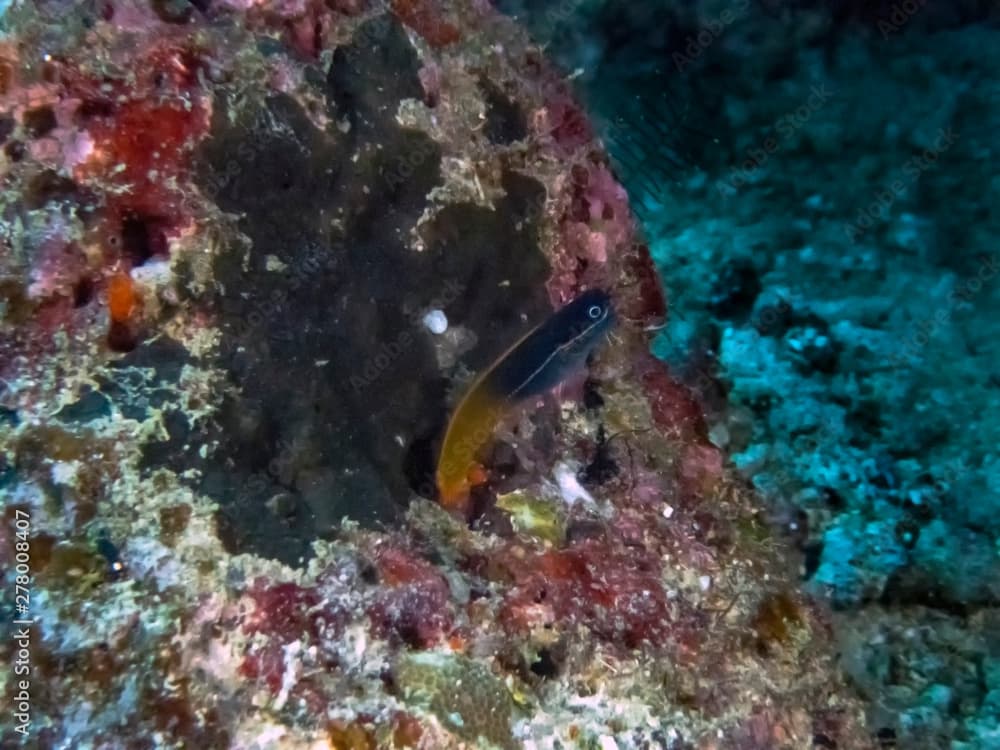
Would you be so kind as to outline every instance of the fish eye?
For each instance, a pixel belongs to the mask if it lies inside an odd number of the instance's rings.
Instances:
[[[588,310],[588,315],[591,319],[596,320],[601,316],[602,312],[602,308],[597,305],[591,305]]]

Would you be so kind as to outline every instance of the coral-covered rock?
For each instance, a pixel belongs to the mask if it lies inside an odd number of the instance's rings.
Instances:
[[[586,626],[597,637],[630,649],[647,642],[663,645],[669,638],[678,618],[672,615],[662,583],[659,558],[639,551],[629,553],[628,547],[614,552],[607,544],[589,540],[565,550],[537,554],[524,560],[524,570],[519,572],[500,610],[501,622],[515,633],[523,634],[535,628]]]
[[[375,631],[379,636],[417,648],[425,648],[441,641],[451,628],[454,618],[449,587],[441,573],[428,563],[401,550],[385,549],[378,554],[375,565],[379,577],[380,589],[367,611]]]
[[[123,0],[54,13],[49,2],[24,10],[0,52],[7,65],[0,101],[8,116],[0,272],[0,490],[8,500],[0,554],[11,581],[27,544],[38,575],[26,613],[39,664],[27,730],[41,746],[454,748],[478,741],[500,747],[719,747],[808,747],[816,731],[842,748],[866,746],[857,706],[835,677],[824,624],[814,605],[794,594],[789,563],[761,531],[752,493],[735,479],[707,435],[700,401],[649,354],[650,330],[663,323],[667,305],[621,186],[572,91],[514,24],[476,0],[165,4]],[[620,322],[582,371],[500,423],[480,456],[481,478],[467,516],[453,516],[435,503],[434,462],[448,416],[468,382],[554,309],[593,287],[609,292]]]

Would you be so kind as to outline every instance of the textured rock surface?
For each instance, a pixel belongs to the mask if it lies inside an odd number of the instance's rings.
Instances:
[[[762,490],[773,517],[801,549],[806,585],[835,603],[848,672],[864,686],[873,731],[905,748],[991,748],[1000,744],[1000,717],[984,674],[998,643],[982,625],[994,621],[1000,599],[1000,474],[995,450],[1000,413],[996,378],[1000,313],[995,168],[1000,101],[997,96],[998,4],[974,2],[753,3],[585,2],[569,15],[565,4],[508,1],[568,69],[582,68],[579,79],[644,224],[671,297],[671,323],[653,347],[705,399],[713,441],[731,451],[742,472]],[[933,683],[953,686],[952,699],[942,700]]]
[[[647,250],[636,236],[627,200],[577,103],[524,34],[482,2],[427,0],[177,4],[134,1],[68,7],[46,2],[15,16],[0,55],[5,128],[0,340],[0,488],[4,502],[4,607],[12,608],[20,520],[27,518],[31,575],[31,739],[38,747],[499,747],[740,748],[866,747],[858,707],[833,670],[828,624],[820,609],[796,592],[786,559],[757,516],[756,495],[733,475],[708,437],[701,406],[648,352],[650,329],[663,323],[666,307]],[[434,503],[430,474],[443,423],[465,381],[553,308],[594,285],[610,289],[623,322],[587,372],[500,428],[471,518],[450,517]],[[510,517],[514,491],[548,526]],[[432,310],[448,322],[438,334],[422,322]],[[19,656],[7,638],[2,654],[10,666]],[[3,742],[14,746],[22,737],[5,725]],[[16,694],[11,669],[4,670],[4,691]]]

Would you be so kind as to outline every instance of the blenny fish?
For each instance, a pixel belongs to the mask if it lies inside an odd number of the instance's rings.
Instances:
[[[474,381],[457,406],[448,424],[438,461],[436,478],[441,504],[451,509],[464,509],[471,486],[470,474],[476,469],[476,453],[489,439],[501,418],[517,405],[556,386],[581,367],[614,323],[615,317],[610,297],[605,291],[595,289],[584,293],[560,309],[514,344]]]

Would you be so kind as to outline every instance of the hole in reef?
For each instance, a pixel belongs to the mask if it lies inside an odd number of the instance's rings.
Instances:
[[[194,8],[192,3],[187,0],[152,0],[151,4],[154,11],[160,20],[169,24],[184,24],[190,21]]]
[[[599,394],[598,384],[592,378],[588,377],[584,383],[584,387],[583,402],[586,409],[591,410],[599,409],[604,406],[604,398]]]
[[[820,565],[824,546],[822,540],[815,540],[807,543],[804,547],[803,552],[804,556],[803,563],[803,580],[809,580],[814,576]]]
[[[70,178],[60,175],[55,170],[47,169],[36,175],[28,181],[24,191],[24,199],[26,207],[33,210],[40,208],[51,202],[69,199],[79,199],[79,190],[77,184]]]
[[[540,677],[545,678],[554,678],[559,675],[560,667],[559,663],[552,650],[553,649],[542,647],[538,652],[536,660],[530,666],[531,672]]]
[[[76,114],[77,119],[82,123],[95,118],[106,118],[110,117],[114,114],[115,110],[114,104],[109,100],[101,98],[90,98],[83,101],[77,109]]]
[[[488,465],[491,475],[497,479],[506,479],[515,475],[519,470],[521,465],[514,447],[503,440],[494,440],[488,455]]]
[[[0,144],[5,143],[10,135],[12,134],[15,129],[16,125],[14,118],[7,115],[0,115]]]
[[[584,484],[590,486],[603,484],[617,476],[620,470],[617,464],[611,455],[603,423],[598,430],[593,459],[580,473],[579,478]]]
[[[5,153],[12,162],[20,162],[23,158],[27,150],[24,144],[20,141],[16,140],[12,140],[5,145],[4,150]]]
[[[167,252],[167,242],[164,220],[157,217],[150,217],[137,214],[128,214],[122,220],[121,236],[122,252],[134,268],[143,265],[154,256],[165,256]]]
[[[94,292],[94,283],[90,277],[82,277],[76,283],[73,288],[73,301],[74,307],[78,308],[86,306],[92,300]]]
[[[411,489],[420,496],[429,499],[434,499],[436,494],[435,481],[435,474],[437,455],[436,437],[441,430],[436,428],[430,434],[421,436],[412,441],[403,459],[403,472]]]
[[[527,119],[520,106],[495,85],[483,77],[479,82],[486,106],[486,123],[484,132],[490,141],[497,144],[509,144],[524,139],[528,134]]]
[[[23,117],[23,124],[25,129],[32,138],[40,138],[46,135],[54,129],[57,125],[57,120],[54,112],[52,108],[48,106],[42,106],[25,111]]]
[[[133,351],[138,344],[138,340],[135,334],[127,324],[112,321],[107,337],[108,346],[115,352],[126,353]]]

